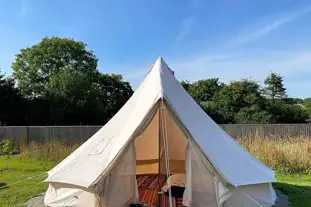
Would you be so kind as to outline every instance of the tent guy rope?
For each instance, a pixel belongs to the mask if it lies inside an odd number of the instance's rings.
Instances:
[[[38,187],[38,185],[42,182],[37,182],[39,183],[35,183],[29,186],[30,187],[23,188],[19,190],[14,192],[15,193],[8,194],[0,195],[0,199],[2,197],[10,197],[14,195],[16,195],[22,192],[24,192],[28,190],[35,188],[33,187]]]
[[[19,180],[15,182],[10,183],[6,185],[0,187],[0,190],[8,187],[14,185],[21,183],[26,181],[33,180],[36,178],[38,178],[46,176],[47,173],[45,172],[46,173],[42,173],[35,176],[24,178]]]

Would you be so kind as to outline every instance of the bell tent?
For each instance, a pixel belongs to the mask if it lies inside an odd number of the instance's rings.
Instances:
[[[161,205],[165,200],[170,206],[225,207],[253,207],[260,206],[269,207],[275,204],[276,195],[271,183],[275,181],[275,172],[267,167],[251,155],[213,121],[190,96],[175,77],[173,72],[160,57],[153,66],[145,79],[128,101],[111,120],[69,156],[48,172],[48,178],[44,181],[49,184],[44,200],[46,206],[54,207],[58,206],[93,207],[97,206],[114,207],[126,206],[144,201],[151,206]],[[183,195],[180,202],[172,196],[173,175],[182,175]],[[169,187],[168,193],[163,194],[159,193],[165,184]],[[164,194],[168,199],[162,199]]]

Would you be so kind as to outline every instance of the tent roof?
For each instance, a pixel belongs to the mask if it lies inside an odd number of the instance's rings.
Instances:
[[[104,171],[123,148],[160,98],[164,98],[186,128],[192,137],[221,175],[231,183],[236,186],[261,183],[275,182],[274,171],[270,169],[253,157],[213,121],[200,107],[183,88],[173,74],[171,70],[161,57],[158,59],[148,74],[146,78],[128,101],[111,120],[88,140],[69,156],[60,163],[54,168],[48,172],[49,177],[44,181],[66,183],[86,187],[91,186]]]

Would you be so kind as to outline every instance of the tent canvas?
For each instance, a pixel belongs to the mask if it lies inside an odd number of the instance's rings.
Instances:
[[[200,107],[183,88],[175,77],[173,72],[160,57],[153,66],[145,79],[128,101],[109,122],[69,156],[48,172],[48,178],[44,181],[50,184],[45,199],[46,206],[96,206],[96,194],[105,206],[123,206],[138,201],[136,174],[146,174],[156,173],[163,174],[186,173],[186,189],[184,195],[184,203],[188,206],[209,206],[213,207],[228,206],[236,207],[245,206],[270,206],[274,204],[276,196],[271,184],[275,179],[274,172],[251,155],[217,125]]]

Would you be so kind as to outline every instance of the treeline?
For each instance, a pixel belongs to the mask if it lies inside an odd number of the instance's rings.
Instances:
[[[123,80],[122,76],[117,74],[106,74],[98,71],[98,60],[92,51],[87,50],[85,43],[63,38],[54,37],[50,38],[43,38],[41,42],[28,48],[22,49],[12,64],[13,74],[10,78],[0,72],[0,125],[103,125],[120,109],[133,93],[132,89],[129,83]],[[301,100],[287,97],[281,76],[271,73],[265,81],[265,87],[261,88],[257,82],[252,80],[241,80],[226,84],[220,82],[217,78],[202,80],[195,82],[182,81],[182,85],[214,120],[219,123],[292,123],[305,122],[308,118],[311,111],[311,99]]]
[[[287,97],[286,90],[283,83],[283,77],[275,73],[270,73],[264,82],[264,87],[261,87],[257,81],[249,79],[246,79],[234,81],[228,84],[221,83],[218,78],[214,78],[202,80],[196,82],[182,81],[183,86],[196,101],[217,123],[224,124],[230,123],[235,124],[248,124],[259,123],[263,124],[282,123],[303,123],[307,122],[311,114],[311,98],[303,99]]]

